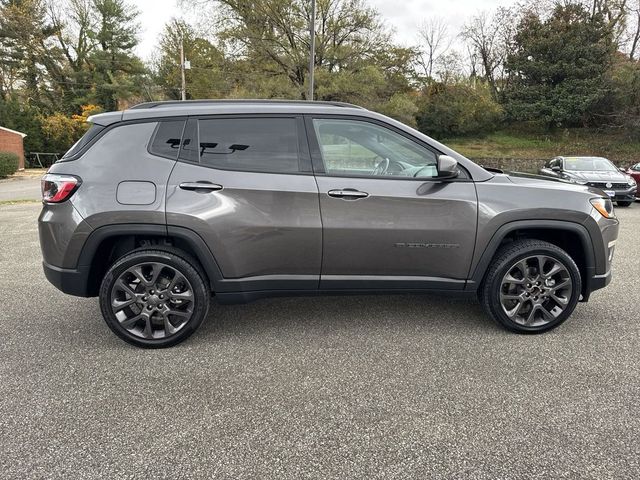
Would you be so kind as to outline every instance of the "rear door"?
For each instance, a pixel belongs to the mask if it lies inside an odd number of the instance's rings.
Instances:
[[[380,122],[361,117],[307,117],[307,127],[319,190],[323,227],[323,253],[321,289],[359,288],[383,289],[396,288],[429,288],[462,289],[468,276],[475,243],[477,216],[477,197],[474,183],[463,170],[458,180],[447,182],[434,181],[437,171],[437,151],[404,132]]]
[[[292,116],[222,116],[190,118],[185,129],[178,161],[170,177],[167,192],[167,225],[190,228],[203,238],[212,252],[225,278],[219,287],[223,291],[241,291],[283,289],[317,289],[321,262],[321,226],[317,187],[312,172],[302,117]]]

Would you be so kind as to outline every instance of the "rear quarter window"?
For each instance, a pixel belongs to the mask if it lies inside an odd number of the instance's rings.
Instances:
[[[149,146],[149,152],[156,155],[172,159],[177,159],[180,148],[181,139],[185,122],[184,120],[172,120],[170,121],[162,121],[158,122],[151,139]]]
[[[106,128],[101,125],[96,124],[92,124],[89,129],[63,156],[62,159],[68,159],[76,155],[102,131]]]

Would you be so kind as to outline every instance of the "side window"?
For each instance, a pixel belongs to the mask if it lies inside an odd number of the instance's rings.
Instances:
[[[297,123],[294,118],[214,118],[198,120],[199,138],[197,155],[201,164],[221,169],[278,173],[299,173],[299,149]],[[184,151],[193,153],[193,147],[183,145]]]
[[[179,120],[175,121],[162,121],[158,122],[149,147],[149,151],[153,154],[173,159],[177,158],[184,126],[184,120]]]
[[[437,157],[436,153],[389,129],[366,121],[331,119],[313,119],[313,125],[321,150],[326,173],[335,176],[372,176],[429,178],[437,176]]]
[[[96,124],[92,124],[88,131],[84,135],[64,154],[62,158],[65,159],[72,156],[76,154],[106,127]]]
[[[198,123],[197,119],[190,118],[186,123],[183,134],[179,157],[184,160],[192,162],[199,162],[198,143]]]

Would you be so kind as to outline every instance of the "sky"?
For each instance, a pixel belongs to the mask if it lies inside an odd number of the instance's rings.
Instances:
[[[483,10],[489,10],[512,3],[515,0],[366,0],[368,4],[377,9],[385,23],[395,30],[396,41],[406,46],[416,44],[418,26],[427,18],[440,18],[448,24],[451,32],[457,32],[464,23],[467,18]],[[138,55],[144,60],[148,60],[154,52],[157,42],[164,25],[173,17],[183,17],[187,19],[195,13],[184,14],[178,4],[178,0],[132,0],[141,13],[139,18],[142,32],[137,50]]]

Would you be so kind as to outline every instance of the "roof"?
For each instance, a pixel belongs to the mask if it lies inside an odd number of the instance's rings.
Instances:
[[[7,132],[19,135],[23,138],[27,136],[28,135],[5,127],[0,126],[0,130],[7,131]]]
[[[341,102],[282,100],[226,99],[224,100],[197,100],[153,102],[141,103],[123,111],[101,113],[89,117],[88,121],[94,123],[105,126],[121,121],[161,118],[196,115],[254,114],[303,114],[307,113],[324,114],[349,114],[363,116],[370,116],[375,114],[359,106]]]
[[[363,107],[348,103],[333,101],[315,101],[301,100],[279,99],[204,99],[200,100],[178,100],[149,102],[141,103],[129,108],[131,110],[157,108],[181,108],[188,105],[206,105],[210,106],[221,105],[275,105],[279,104],[292,105],[317,106],[333,106],[349,108],[358,108],[363,109]]]

